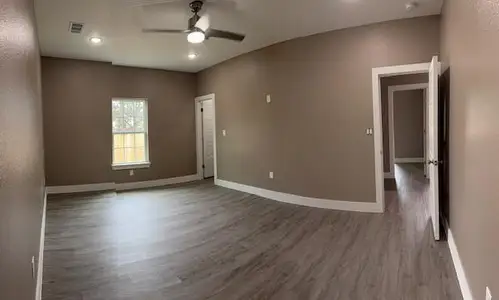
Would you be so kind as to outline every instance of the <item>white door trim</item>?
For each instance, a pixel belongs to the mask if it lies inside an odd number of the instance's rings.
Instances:
[[[374,149],[375,167],[376,200],[376,202],[381,206],[383,211],[385,210],[384,191],[384,175],[383,152],[383,140],[381,106],[381,92],[380,79],[387,76],[400,75],[424,73],[428,73],[430,67],[430,63],[422,63],[418,64],[401,65],[395,66],[372,68],[373,106]]]
[[[203,155],[202,132],[202,123],[200,111],[200,106],[201,102],[209,100],[213,100],[213,117],[214,121],[213,128],[214,160],[214,179],[217,180],[217,148],[216,137],[217,133],[216,126],[216,108],[215,93],[201,96],[195,98],[195,111],[196,133],[196,143],[197,165],[197,174],[200,179],[204,178],[202,164],[203,166]]]
[[[440,71],[440,64],[438,61],[438,56],[433,56],[429,72],[428,105],[428,127],[427,125],[429,139],[428,140],[428,161],[432,160],[439,161],[438,140],[439,131],[438,120],[438,83]],[[431,218],[435,240],[440,240],[440,225],[439,192],[439,177],[438,170],[439,168],[438,163],[435,165],[429,165],[428,172],[428,176],[430,180],[429,193]]]
[[[394,93],[397,91],[418,90],[421,89],[426,92],[428,88],[428,83],[419,83],[417,84],[410,84],[390,86],[388,88],[388,114],[389,120],[388,124],[389,128],[389,136],[390,158],[390,174],[394,174],[395,152],[394,129]],[[423,97],[423,105],[427,105],[426,104]],[[426,149],[424,151],[426,154]]]

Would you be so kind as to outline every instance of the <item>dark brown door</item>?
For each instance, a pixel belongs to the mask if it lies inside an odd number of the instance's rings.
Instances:
[[[450,215],[449,182],[449,118],[450,96],[450,69],[448,69],[439,77],[439,104],[438,115],[439,131],[438,136],[439,150],[438,159],[441,164],[439,168],[439,188],[440,210],[441,217],[442,222],[448,224]]]

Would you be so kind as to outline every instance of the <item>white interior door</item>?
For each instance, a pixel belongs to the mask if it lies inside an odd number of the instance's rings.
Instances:
[[[202,128],[203,150],[203,174],[204,178],[213,177],[214,175],[214,111],[213,100],[206,100],[201,102],[202,108]]]
[[[428,117],[427,115],[428,125],[427,129],[428,131],[428,173],[430,182],[429,195],[429,210],[431,215],[431,219],[433,224],[434,236],[436,240],[440,240],[439,203],[439,192],[438,188],[439,184],[438,177],[439,162],[438,151],[438,79],[440,68],[437,55],[432,58],[432,59],[429,71],[429,75],[428,96],[427,100],[428,106]]]
[[[427,119],[428,111],[428,104],[427,106],[428,98],[428,89],[423,90],[424,94],[423,107],[424,107],[423,112],[423,127],[424,125],[423,132],[423,140],[424,160],[424,174],[425,178],[428,178],[428,162],[427,164],[428,158],[428,129],[427,131],[428,123]]]

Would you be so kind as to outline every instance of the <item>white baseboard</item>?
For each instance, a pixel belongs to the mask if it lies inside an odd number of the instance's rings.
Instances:
[[[390,172],[385,172],[384,174],[384,178],[387,179],[394,179],[395,177],[394,173]]]
[[[45,189],[43,202],[42,213],[41,230],[40,232],[39,251],[37,269],[37,276],[36,289],[35,300],[41,300],[42,298],[43,271],[44,244],[45,234],[46,216],[47,194],[47,189]]]
[[[197,174],[186,176],[155,180],[148,181],[144,181],[125,183],[113,183],[115,182],[93,184],[79,185],[57,186],[51,186],[47,187],[47,194],[56,194],[77,193],[86,192],[109,191],[121,191],[135,189],[164,186],[174,184],[188,182],[202,179]]]
[[[260,188],[223,180],[215,179],[215,184],[224,187],[256,195],[273,200],[288,203],[312,207],[331,209],[349,211],[381,213],[383,212],[381,204],[373,202],[368,203],[358,202],[353,202],[332,200],[307,197],[284,193]]]
[[[464,300],[474,300],[468,282],[463,265],[461,261],[457,247],[452,232],[448,227],[447,232],[448,243],[451,255],[456,272],[458,280],[462,295]]]
[[[424,163],[425,161],[425,159],[423,158],[395,158],[394,161],[394,163]]]
[[[124,183],[115,184],[115,189],[118,191],[146,188],[164,186],[173,184],[184,183],[193,181],[200,180],[199,174],[190,175],[181,177],[177,177],[164,179],[147,181]]]
[[[98,191],[115,190],[115,184],[113,181],[108,183],[102,183],[92,184],[78,185],[56,186],[47,186],[47,194],[63,194],[70,193],[93,192]]]

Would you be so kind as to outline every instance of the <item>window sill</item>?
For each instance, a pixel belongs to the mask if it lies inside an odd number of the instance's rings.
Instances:
[[[115,170],[123,170],[136,169],[149,168],[151,164],[150,162],[142,162],[142,163],[124,164],[118,164],[112,165],[112,169]]]

